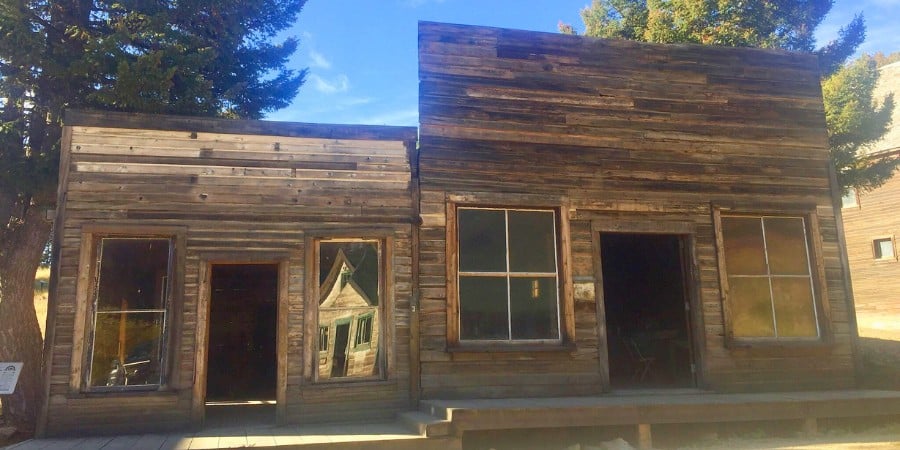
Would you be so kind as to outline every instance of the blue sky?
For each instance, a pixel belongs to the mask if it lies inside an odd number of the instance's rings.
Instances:
[[[300,36],[301,46],[290,62],[293,68],[308,67],[310,71],[306,82],[291,106],[268,115],[270,120],[327,123],[398,125],[417,125],[417,22],[421,20],[491,26],[539,31],[556,32],[559,20],[581,28],[582,24],[578,12],[591,0],[308,0],[295,26],[285,34]],[[900,51],[900,0],[836,0],[832,10],[816,32],[820,45],[835,38],[840,27],[849,22],[856,13],[863,12],[868,27],[867,40],[859,50],[866,53]]]

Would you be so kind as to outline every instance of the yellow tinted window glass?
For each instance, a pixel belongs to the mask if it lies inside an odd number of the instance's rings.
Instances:
[[[771,337],[775,336],[774,324],[772,318],[772,307],[770,299],[769,282],[767,277],[729,277],[729,284],[731,300],[730,304],[733,333],[735,337]]]
[[[722,226],[726,265],[728,275],[763,275],[767,274],[762,228],[762,223],[759,218],[737,217],[722,217]]]
[[[770,271],[774,275],[809,275],[809,270],[803,220],[799,218],[770,218],[764,218],[765,228],[765,234]]]

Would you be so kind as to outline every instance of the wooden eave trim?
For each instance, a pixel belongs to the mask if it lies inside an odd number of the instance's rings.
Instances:
[[[337,124],[324,124],[231,119],[208,117],[184,116],[69,109],[65,111],[63,122],[65,126],[83,126],[194,132],[265,135],[276,136],[334,139],[343,139],[399,141],[416,141],[418,137],[417,127]]]

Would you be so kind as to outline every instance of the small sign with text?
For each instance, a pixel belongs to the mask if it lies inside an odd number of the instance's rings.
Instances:
[[[16,385],[23,366],[23,362],[0,362],[0,395],[5,395],[12,394],[15,390]]]

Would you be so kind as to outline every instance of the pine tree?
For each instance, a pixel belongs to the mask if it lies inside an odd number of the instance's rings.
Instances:
[[[840,185],[864,191],[877,188],[890,178],[900,162],[896,157],[867,157],[865,150],[868,145],[875,143],[883,136],[891,122],[891,114],[894,106],[893,95],[889,95],[877,106],[873,98],[873,91],[878,79],[878,71],[876,61],[868,56],[863,56],[848,64],[823,80],[822,85],[830,151]]]
[[[60,120],[64,108],[91,108],[126,111],[248,118],[260,118],[265,113],[288,105],[303,82],[307,72],[288,69],[287,62],[299,44],[295,37],[273,43],[276,34],[293,24],[306,0],[0,0],[0,205],[0,361],[21,361],[25,363],[16,393],[2,398],[4,416],[22,430],[33,430],[40,397],[41,337],[33,305],[32,290],[34,275],[51,228],[45,212],[54,207],[59,156]]]
[[[822,47],[815,48],[814,32],[832,7],[833,0],[603,0],[593,0],[592,4],[581,11],[586,36],[626,39],[660,43],[683,43],[743,47],[777,48],[817,54],[823,81],[823,90],[831,156],[842,188],[873,189],[888,179],[900,163],[898,159],[867,159],[861,152],[865,146],[878,140],[885,132],[893,106],[893,98],[888,98],[878,102],[871,98],[878,72],[866,57],[848,65],[843,65],[865,39],[865,22],[859,14],[840,30],[838,38]],[[574,27],[560,23],[560,32],[575,33]]]

